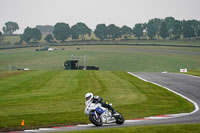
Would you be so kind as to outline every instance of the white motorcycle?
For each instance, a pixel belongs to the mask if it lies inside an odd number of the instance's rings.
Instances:
[[[102,107],[100,103],[95,104],[95,103],[90,102],[86,104],[85,112],[88,116],[90,121],[95,125],[98,126],[102,126],[102,124],[114,123],[118,124],[122,124],[124,123],[124,119],[122,115],[118,112],[113,115],[112,114],[107,108]],[[111,103],[110,105],[112,106]]]

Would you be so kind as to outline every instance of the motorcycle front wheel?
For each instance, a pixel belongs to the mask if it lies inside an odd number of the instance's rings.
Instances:
[[[102,126],[103,123],[100,117],[100,116],[97,115],[98,117],[95,116],[95,114],[91,114],[89,115],[89,119],[94,125],[98,126]]]

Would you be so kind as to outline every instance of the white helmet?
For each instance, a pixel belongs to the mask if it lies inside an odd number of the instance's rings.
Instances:
[[[85,96],[86,101],[91,101],[93,98],[93,93],[86,93]]]

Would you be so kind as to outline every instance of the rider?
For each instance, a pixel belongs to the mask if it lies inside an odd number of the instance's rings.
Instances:
[[[103,107],[107,108],[112,111],[113,116],[114,115],[117,114],[117,113],[114,108],[111,108],[113,107],[109,104],[107,103],[109,102],[104,102],[102,98],[98,96],[94,96],[93,93],[86,93],[85,96],[86,100],[86,104],[91,101],[93,103],[100,103],[102,106]]]

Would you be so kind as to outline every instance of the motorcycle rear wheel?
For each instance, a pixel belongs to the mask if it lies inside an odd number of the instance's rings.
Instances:
[[[121,113],[117,112],[120,114],[116,116],[115,115],[116,123],[116,124],[120,125],[124,123],[125,120]]]

